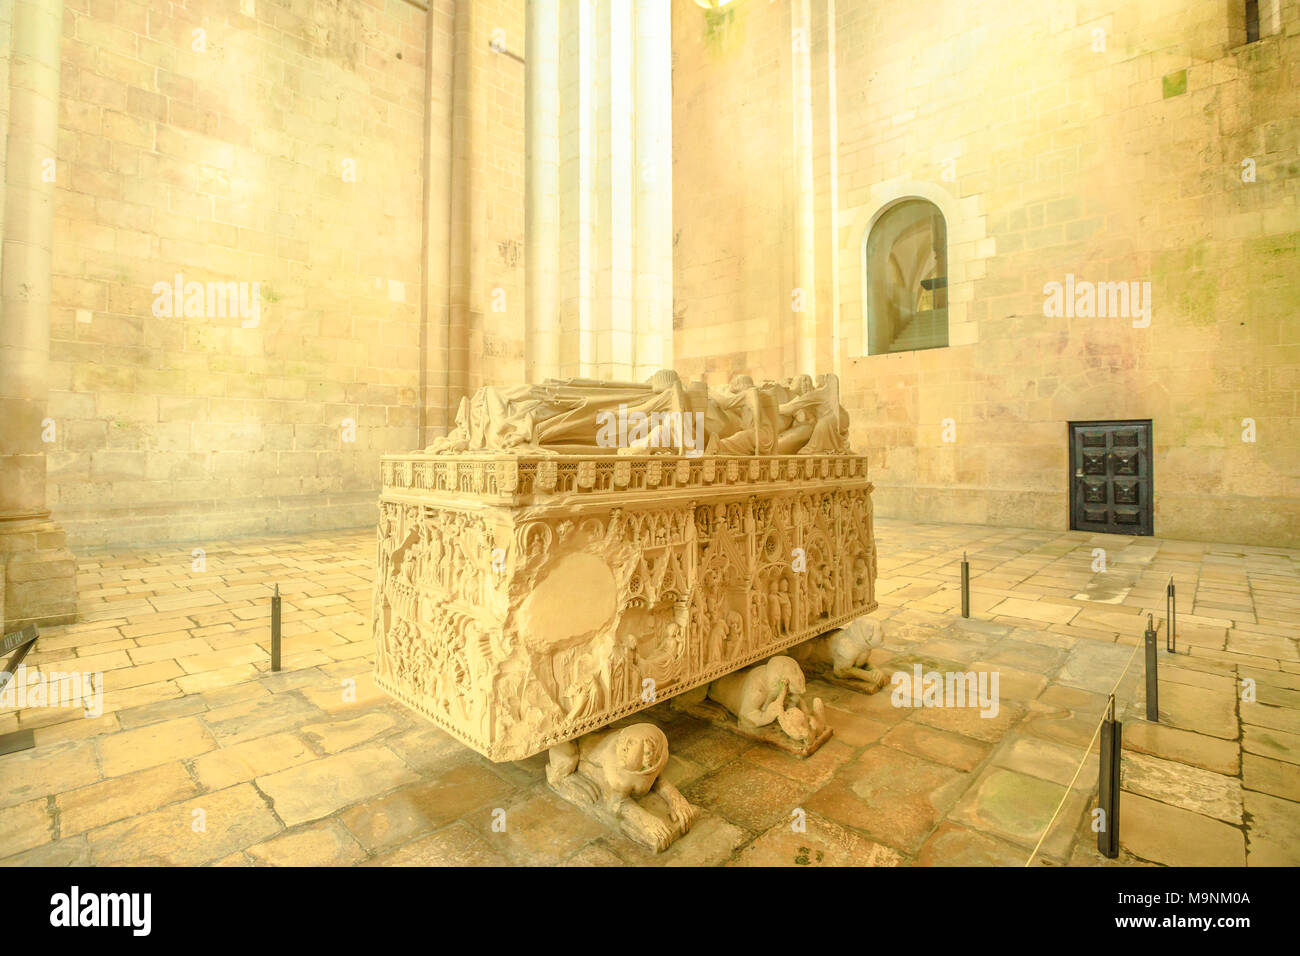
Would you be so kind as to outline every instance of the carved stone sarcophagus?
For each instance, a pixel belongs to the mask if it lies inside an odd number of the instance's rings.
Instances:
[[[876,558],[866,458],[850,454],[740,455],[415,454],[383,458],[374,616],[377,683],[494,762],[527,757],[826,632],[875,609]]]

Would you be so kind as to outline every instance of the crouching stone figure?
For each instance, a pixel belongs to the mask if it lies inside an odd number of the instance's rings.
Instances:
[[[611,825],[617,825],[631,839],[656,852],[661,852],[690,828],[697,811],[674,786],[661,776],[669,755],[667,738],[654,724],[641,723],[615,730],[598,731],[550,748],[546,774],[551,787],[560,795]],[[652,792],[657,794],[667,806],[666,818],[642,805],[641,799]]]
[[[890,681],[888,675],[870,663],[870,652],[880,645],[883,639],[883,628],[880,622],[866,617],[859,617],[845,627],[813,639],[792,649],[790,653],[805,667],[815,673],[856,690],[872,695]]]
[[[788,656],[774,656],[766,662],[732,673],[712,682],[708,688],[707,697],[721,705],[739,721],[739,730],[752,734],[775,723],[794,744],[792,750],[811,750],[821,743],[827,731],[824,707],[820,698],[815,698],[809,707],[802,702],[807,684],[798,663]]]

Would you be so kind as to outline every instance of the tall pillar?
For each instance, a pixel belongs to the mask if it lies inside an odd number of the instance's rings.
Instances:
[[[461,398],[469,393],[469,332],[474,314],[482,315],[484,307],[479,262],[483,252],[483,226],[486,216],[486,196],[475,152],[483,140],[485,90],[480,80],[482,51],[479,46],[488,36],[471,0],[456,3],[454,16],[451,163],[448,239],[448,306],[443,343],[443,409],[450,425]]]
[[[812,68],[811,62],[812,22],[809,0],[792,0],[793,91],[794,191],[796,202],[796,246],[795,279],[802,303],[802,311],[796,312],[798,373],[817,374],[816,245],[815,188],[813,165]]]
[[[840,294],[840,242],[839,209],[837,67],[836,54],[836,0],[826,0],[827,124],[829,179],[829,250],[831,349],[831,371],[843,378],[841,335]]]
[[[599,4],[596,41],[598,103],[596,149],[596,267],[595,286],[596,376],[603,379],[632,379],[635,367],[635,348],[633,272],[635,268],[634,217],[636,163],[634,131],[639,104],[634,102],[633,75],[636,52],[633,33],[632,3],[613,1]]]
[[[14,0],[9,65],[10,93],[5,170],[3,237],[0,247],[0,559],[4,560],[4,584],[0,604],[6,633],[29,623],[59,623],[74,620],[76,612],[75,560],[67,547],[64,533],[51,518],[46,501],[46,450],[59,439],[59,423],[47,418],[54,180],[58,176],[57,156],[62,0]]]
[[[529,71],[530,120],[528,153],[529,338],[537,372],[554,366],[561,375],[616,380],[642,379],[672,363],[672,228],[670,4],[663,0],[534,0],[530,4]],[[558,67],[544,60],[551,24],[555,24]],[[553,176],[547,135],[557,129]],[[532,250],[555,258],[532,260]],[[558,95],[551,94],[550,76],[555,75]],[[553,291],[548,285],[548,273],[557,276]],[[554,127],[546,110],[557,109]]]
[[[635,189],[636,253],[636,322],[635,377],[639,380],[673,364],[673,294],[672,229],[671,4],[657,0],[635,0],[636,55],[635,98],[637,176]]]
[[[526,32],[526,215],[525,224],[526,322],[526,381],[535,382],[560,375],[559,273],[560,173],[560,89],[559,84],[560,0],[528,0]]]

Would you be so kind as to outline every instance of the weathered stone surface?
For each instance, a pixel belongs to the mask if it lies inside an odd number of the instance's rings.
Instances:
[[[544,866],[572,855],[586,845],[609,832],[604,825],[551,792],[541,791],[524,801],[498,807],[485,807],[483,812],[470,817],[471,823],[477,826],[488,844],[518,865]]]
[[[94,751],[95,743],[89,740],[76,740],[46,748],[36,748],[0,756],[0,808],[12,806],[40,797],[82,787],[101,778]]]
[[[245,853],[258,864],[276,866],[317,867],[351,865],[365,858],[365,853],[343,826],[334,820],[326,820],[289,831],[264,842],[248,847]]]
[[[1007,700],[999,700],[996,714],[977,706],[963,707],[922,707],[915,710],[914,721],[934,728],[959,734],[989,743],[999,739],[1026,714],[1026,706]]]
[[[1067,658],[1056,677],[1056,681],[1064,685],[1077,687],[1097,693],[1108,694],[1125,671],[1132,653],[1131,648],[1124,645],[1114,645],[1095,642],[1086,642],[1069,649]]]
[[[1208,690],[1181,684],[1168,684],[1160,686],[1158,699],[1161,718],[1179,728],[1231,740],[1237,739],[1239,732],[1235,694],[1230,692]]]
[[[113,777],[176,760],[193,757],[215,748],[216,742],[200,720],[192,716],[166,721],[123,732],[99,741],[100,754],[105,776]]]
[[[1028,852],[1022,848],[952,822],[944,820],[916,854],[915,865],[922,866],[1022,866],[1028,856]]]
[[[1273,706],[1264,703],[1242,701],[1240,707],[1241,723],[1279,731],[1294,735],[1300,734],[1300,708]]]
[[[763,746],[751,747],[743,752],[742,761],[772,771],[804,785],[819,786],[828,781],[847,760],[851,759],[855,748],[844,742],[842,738],[837,736],[832,738],[809,757],[799,757],[775,748]],[[667,772],[670,779],[680,786],[683,780],[673,773],[673,762],[671,759]]]
[[[1230,823],[1240,824],[1242,820],[1242,792],[1240,780],[1196,767],[1142,754],[1125,752],[1121,757],[1121,786],[1126,790]]]
[[[367,741],[396,725],[394,719],[384,713],[366,714],[350,720],[309,724],[302,728],[304,735],[327,753],[336,753]]]
[[[1087,746],[1092,739],[1098,724],[1105,712],[1107,701],[1104,696],[1079,689],[1055,685],[1048,688],[1037,700],[1030,703],[1027,716],[1022,729],[1032,734],[1079,747]]]
[[[754,831],[765,830],[779,820],[788,820],[792,809],[807,795],[809,788],[790,779],[744,762],[735,762],[686,786],[682,792],[692,803],[711,806],[715,813],[734,823]]]
[[[383,866],[426,867],[498,866],[507,865],[509,861],[498,853],[484,838],[467,824],[462,822],[445,828],[435,833],[395,850],[372,859],[367,865]]]
[[[999,767],[992,767],[981,774],[954,808],[950,818],[955,822],[964,823],[983,831],[992,833],[1010,842],[1032,847],[1047,827],[1066,792],[1064,785]]]
[[[317,756],[300,738],[290,733],[281,733],[235,743],[195,758],[193,762],[194,773],[202,784],[210,790],[221,789],[259,777],[315,760]]]
[[[862,831],[875,840],[906,853],[913,853],[970,782],[969,776],[951,768],[879,744],[868,748],[854,761],[846,766],[831,783],[801,803],[804,808],[834,822]]]
[[[1245,791],[1245,812],[1249,815],[1251,823],[1247,838],[1247,864],[1253,866],[1300,866],[1300,803],[1253,791]]]
[[[970,771],[985,759],[993,748],[986,742],[958,734],[934,729],[913,721],[906,721],[897,725],[880,740],[883,744],[962,771]]]
[[[678,839],[665,852],[654,854],[626,840],[614,840],[610,837],[603,838],[625,862],[634,865],[648,865],[664,867],[696,867],[721,865],[731,858],[737,848],[750,837],[746,831],[707,811],[693,823],[690,831]]]
[[[1246,862],[1245,840],[1241,829],[1196,813],[1130,793],[1121,795],[1121,817],[1120,834],[1121,846],[1141,859],[1170,866],[1244,866]]]
[[[0,855],[7,857],[47,844],[54,838],[53,820],[48,809],[48,802],[44,797],[0,808]]]
[[[194,796],[199,790],[181,763],[174,760],[157,766],[113,778],[79,789],[58,794],[55,801],[60,817],[60,836],[65,837],[154,810],[159,807]]]
[[[732,866],[787,867],[826,866],[835,867],[886,867],[899,865],[903,859],[897,851],[866,839],[845,828],[810,813],[803,822],[803,832],[794,831],[790,822],[777,824],[742,849]]]
[[[1245,752],[1242,756],[1242,771],[1243,785],[1246,790],[1258,791],[1293,801],[1300,801],[1300,765],[1272,759]]]
[[[1300,734],[1293,734],[1278,730],[1273,730],[1245,725],[1242,734],[1242,751],[1300,765]]]
[[[345,810],[341,816],[342,821],[363,847],[370,851],[381,851],[410,841],[477,812],[487,820],[493,808],[508,806],[517,796],[517,789],[478,761],[470,761],[451,768],[432,783],[420,782],[383,797],[369,799]]]
[[[383,747],[370,747],[320,759],[307,764],[257,778],[256,784],[272,801],[276,813],[288,827],[327,816],[342,808],[415,781],[416,777],[395,754]]]
[[[376,683],[493,761],[522,759],[800,644],[874,610],[875,552],[866,459],[842,454],[723,456],[641,455],[414,455],[383,460],[374,617]],[[604,403],[610,391],[591,385],[565,386]]]
[[[1032,736],[1011,734],[1004,738],[994,753],[991,764],[1065,786],[1075,779],[1074,788],[1096,788],[1096,771],[1089,772],[1097,759],[1082,747]],[[1085,767],[1074,779],[1081,764]]]
[[[323,711],[294,693],[284,693],[237,702],[210,710],[202,719],[222,747],[281,732],[295,730],[305,722],[323,717]]]
[[[1240,768],[1240,747],[1236,742],[1187,731],[1157,723],[1142,721],[1127,721],[1122,729],[1124,749],[1200,767],[1221,774],[1235,776]]]
[[[265,840],[282,828],[253,786],[244,784],[221,791],[201,795],[131,819],[90,831],[87,838],[95,865],[195,866],[221,859],[236,851]]]

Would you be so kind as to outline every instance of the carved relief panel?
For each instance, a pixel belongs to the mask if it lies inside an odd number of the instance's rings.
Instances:
[[[618,459],[571,469],[565,457],[513,463],[514,499],[507,503],[463,492],[460,480],[440,492],[418,461],[409,469],[385,465],[385,489],[380,504],[375,602],[376,680],[387,690],[493,760],[521,759],[778,652],[874,609],[875,554],[869,485],[861,458],[824,465],[815,458],[762,459]],[[685,466],[680,482],[662,485]],[[525,481],[532,494],[517,494]],[[472,468],[464,484],[473,490]]]

